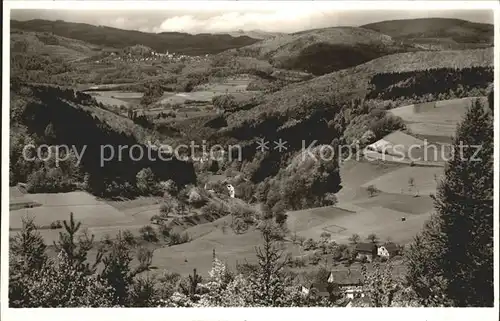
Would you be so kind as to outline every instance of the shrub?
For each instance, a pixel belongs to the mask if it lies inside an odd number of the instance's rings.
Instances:
[[[177,232],[171,232],[170,235],[170,245],[176,245],[186,243],[190,241],[189,235],[187,233],[183,233],[181,234]]]
[[[315,241],[311,238],[310,238],[306,240],[303,245],[303,249],[306,251],[312,250],[316,250],[318,247],[318,245],[316,241]]]
[[[156,195],[161,195],[161,190],[160,186],[157,182],[155,176],[153,172],[150,168],[144,168],[138,172],[136,176],[136,184],[137,188],[141,193],[149,195],[151,194]]]
[[[122,236],[125,242],[129,245],[135,245],[136,243],[135,237],[131,231],[129,230],[125,230],[124,232],[123,230]]]
[[[339,246],[338,246],[334,248],[332,258],[335,261],[340,261],[342,258],[342,253],[343,249]]]
[[[257,213],[254,209],[254,208],[248,205],[245,205],[237,204],[231,208],[231,215],[235,218],[243,220],[244,223],[249,224],[253,224],[255,221],[257,217]]]
[[[367,192],[371,195],[369,196],[372,197],[376,194],[378,193],[378,189],[373,185],[369,185],[367,188]]]
[[[159,224],[164,220],[158,215],[153,215],[150,219],[151,223],[154,224]]]
[[[319,252],[314,252],[313,255],[310,256],[309,260],[310,264],[315,265],[316,265],[320,262],[321,258],[321,256]]]
[[[139,231],[141,234],[142,239],[148,242],[157,242],[158,240],[157,234],[153,227],[150,225],[144,225]]]
[[[113,240],[112,242],[110,235],[109,234],[105,234],[102,241],[104,244],[109,246],[113,244]]]
[[[164,224],[160,224],[159,229],[159,233],[165,238],[166,238],[170,237],[170,233],[171,229],[169,228]]]
[[[173,209],[173,205],[170,203],[163,203],[160,207],[160,214],[162,217],[166,217],[170,214],[172,213]]]
[[[50,229],[58,229],[63,227],[63,226],[60,220],[57,220],[53,222],[50,225]]]
[[[195,187],[193,187],[188,193],[188,203],[192,205],[196,208],[199,208],[203,206],[207,203],[207,199],[205,195],[201,195],[203,194]]]
[[[288,262],[288,265],[293,268],[301,268],[306,266],[306,264],[305,260],[301,257],[297,257],[292,259]]]
[[[201,208],[201,213],[206,216],[215,217],[222,217],[231,214],[230,210],[229,209],[226,205],[221,202],[214,201],[210,201],[209,203]]]
[[[232,228],[235,233],[237,234],[241,234],[245,233],[248,229],[248,225],[244,220],[240,218],[236,218],[233,222],[232,224]]]

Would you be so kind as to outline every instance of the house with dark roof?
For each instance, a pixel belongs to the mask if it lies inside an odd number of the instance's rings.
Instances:
[[[333,285],[333,290],[343,293],[347,298],[355,298],[364,296],[363,289],[363,276],[359,270],[353,270],[349,269],[347,270],[343,270],[331,271],[327,282]]]
[[[399,254],[399,248],[397,244],[390,242],[388,242],[378,247],[377,251],[377,255],[383,257],[390,258],[394,256]]]
[[[330,285],[326,283],[314,282],[316,283],[311,284],[311,285],[308,290],[308,294],[323,298],[327,298],[330,297],[330,294],[332,290]]]
[[[341,293],[347,300],[352,299],[359,298],[364,296],[363,289],[362,275],[360,270],[348,270],[337,270],[331,271],[326,282],[313,282],[308,285],[303,285],[308,283],[304,278],[299,277],[299,283],[303,284],[301,287],[301,291],[304,296],[312,295],[317,297],[326,298],[337,297]]]
[[[360,259],[364,256],[370,263],[377,255],[377,245],[373,243],[358,243],[355,248],[356,254],[356,259]]]

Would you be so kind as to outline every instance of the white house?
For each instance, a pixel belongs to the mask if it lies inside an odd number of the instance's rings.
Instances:
[[[377,252],[378,256],[383,257],[389,258],[394,256],[398,254],[399,250],[398,246],[395,244],[391,242],[389,242],[378,247]]]
[[[233,198],[235,197],[235,191],[234,187],[230,184],[226,184],[228,185],[226,186],[229,192],[230,197]]]

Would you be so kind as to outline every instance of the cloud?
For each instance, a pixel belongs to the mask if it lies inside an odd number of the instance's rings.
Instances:
[[[232,31],[240,29],[246,31],[260,29],[258,30],[292,32],[305,29],[315,24],[314,22],[318,22],[317,18],[322,17],[323,13],[312,10],[303,10],[290,9],[271,12],[234,12],[222,13],[208,18],[189,15],[176,16],[165,19],[159,27],[155,28],[155,32],[170,31],[175,31],[193,33],[206,32],[211,33]]]
[[[337,26],[357,26],[377,21],[426,17],[440,17],[459,18],[474,21],[492,23],[493,19],[492,11],[484,10],[463,10],[441,11],[431,10],[427,11],[375,10],[368,11],[358,10],[344,10],[333,9],[322,6],[297,2],[297,5],[279,6],[278,2],[270,2],[259,6],[257,2],[253,2],[253,7],[246,10],[231,7],[228,2],[227,8],[214,7],[210,8],[208,0],[203,10],[197,7],[180,9],[156,10],[59,10],[48,9],[42,10],[27,9],[11,11],[11,18],[22,20],[36,19],[62,20],[108,26],[117,28],[150,32],[164,32],[173,31],[193,33],[216,33],[240,30],[248,31],[256,29],[273,32],[293,32],[310,29]]]

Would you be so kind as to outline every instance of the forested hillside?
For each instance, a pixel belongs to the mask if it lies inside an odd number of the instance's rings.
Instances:
[[[27,86],[20,84],[14,84],[11,89],[11,130],[10,183],[27,182],[28,191],[39,192],[52,192],[73,190],[77,188],[83,188],[96,195],[116,196],[120,195],[129,196],[153,193],[157,193],[159,189],[154,189],[159,180],[172,180],[181,185],[195,181],[192,165],[176,159],[165,161],[158,161],[158,152],[153,151],[156,160],[145,157],[135,160],[128,150],[135,145],[147,151],[145,130],[125,118],[100,110],[92,97],[84,93],[45,86]],[[64,167],[57,167],[54,162],[28,161],[22,155],[25,144],[34,144],[33,150],[29,152],[35,153],[38,146],[48,144],[52,146],[63,145],[74,147],[68,156],[73,161],[65,162]],[[137,187],[137,174],[142,171],[149,174],[147,191]],[[85,148],[80,164],[77,164],[75,153],[80,153]],[[127,150],[120,155],[118,151],[118,146],[126,146]],[[46,157],[48,153],[55,153],[55,149],[42,151]],[[61,156],[65,158],[67,151],[60,150]],[[105,152],[102,147],[109,146]]]
[[[234,37],[227,35],[220,35],[204,34],[192,35],[185,33],[167,32],[156,34],[130,30],[126,30],[103,26],[96,26],[87,24],[67,22],[59,20],[53,21],[34,19],[36,20],[22,21],[11,20],[11,28],[14,28],[27,31],[48,32],[60,36],[80,40],[97,45],[116,48],[122,48],[135,45],[140,44],[150,47],[159,52],[164,52],[169,51],[189,55],[200,55],[217,53],[222,51],[247,45],[257,42],[258,40],[246,36]]]

